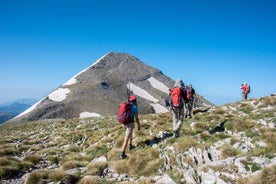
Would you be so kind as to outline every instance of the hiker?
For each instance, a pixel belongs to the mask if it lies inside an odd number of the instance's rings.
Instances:
[[[185,103],[185,118],[192,118],[192,110],[194,105],[195,95],[195,91],[191,84],[190,83],[187,87],[186,85],[186,89],[187,99]]]
[[[186,100],[186,95],[185,86],[182,80],[178,79],[175,82],[174,86],[171,90],[170,88],[170,98],[171,96],[170,103],[170,112],[172,113],[173,117],[173,134],[174,138],[180,137],[179,136],[179,131],[182,125],[184,117],[184,103]]]
[[[123,145],[121,150],[120,157],[122,159],[126,158],[128,156],[125,153],[125,151],[128,144],[128,148],[130,151],[133,147],[132,142],[132,137],[134,126],[134,121],[136,121],[138,128],[138,132],[140,129],[140,123],[138,115],[137,98],[136,96],[130,96],[129,99],[129,103],[131,103],[131,111],[130,109],[131,122],[123,125],[126,131]]]
[[[240,88],[242,91],[242,98],[243,100],[247,100],[248,95],[250,92],[250,87],[246,82],[242,84],[241,84]]]

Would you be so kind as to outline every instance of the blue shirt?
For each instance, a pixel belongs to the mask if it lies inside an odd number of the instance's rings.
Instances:
[[[130,116],[134,123],[135,112],[136,113],[138,113],[138,107],[136,105],[132,104],[130,114]]]

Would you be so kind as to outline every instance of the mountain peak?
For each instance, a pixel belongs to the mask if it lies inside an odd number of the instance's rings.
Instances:
[[[168,112],[166,105],[168,102],[168,92],[175,82],[172,79],[166,76],[159,70],[146,64],[135,57],[125,53],[109,52],[101,57],[88,67],[74,76],[69,80],[47,96],[34,105],[29,109],[18,116],[13,121],[61,118],[67,119],[70,118],[78,118],[83,117],[83,114],[92,116],[96,115],[99,116],[114,115],[117,113],[118,105],[123,101],[127,101],[127,90],[132,94],[137,96],[139,108],[141,114],[158,113]],[[197,106],[211,105],[211,103],[206,100],[198,94]]]

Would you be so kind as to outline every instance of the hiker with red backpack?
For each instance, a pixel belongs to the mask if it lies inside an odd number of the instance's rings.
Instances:
[[[127,145],[128,145],[128,149],[130,150],[133,148],[132,141],[132,137],[134,126],[134,121],[136,121],[138,128],[138,132],[140,129],[140,123],[138,115],[137,98],[136,96],[129,96],[128,102],[122,103],[119,108],[118,116],[118,120],[124,127],[126,131],[125,135],[124,142],[121,149],[120,158],[123,159],[127,157],[127,156],[125,153]]]
[[[195,95],[195,91],[191,84],[190,83],[187,87],[186,85],[186,89],[187,99],[185,105],[185,117],[188,118],[192,118],[192,110],[194,105]]]
[[[170,88],[170,112],[172,113],[173,117],[173,134],[174,138],[180,137],[179,136],[179,131],[182,125],[184,117],[184,104],[186,100],[186,93],[185,86],[182,80],[178,79],[175,82],[174,86],[171,90]]]
[[[243,100],[247,100],[248,95],[250,92],[250,84],[249,86],[246,82],[242,84],[241,83],[240,89],[242,89],[242,98]]]

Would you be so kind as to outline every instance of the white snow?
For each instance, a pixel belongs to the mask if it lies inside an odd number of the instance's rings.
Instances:
[[[80,113],[80,114],[79,118],[83,119],[84,118],[97,117],[101,117],[101,115],[97,113],[93,112],[92,113],[90,112],[84,112]]]
[[[110,53],[107,53],[107,54],[99,58],[99,59],[95,61],[97,62],[95,62],[90,66],[78,73],[65,83],[61,86],[65,86],[68,85],[72,85],[76,83],[77,83],[76,77],[87,70],[91,67],[95,65],[101,61],[106,55]]]
[[[24,111],[15,117],[13,118],[17,118],[22,116],[30,112],[35,109],[37,105],[45,99],[45,98],[41,100],[36,103],[29,108]]]
[[[78,74],[69,80],[64,84],[63,85],[63,86],[68,85],[72,85],[78,82],[77,81],[75,78],[76,76],[80,74],[81,73]]]
[[[152,87],[161,91],[167,94],[169,94],[169,88],[161,82],[156,79],[152,77],[151,77],[147,79],[150,83]]]
[[[51,100],[59,102],[65,100],[67,95],[70,91],[68,88],[59,88],[53,92],[52,93],[48,95],[48,98]]]
[[[150,103],[150,104],[154,109],[156,113],[164,113],[169,112],[167,108],[157,103]]]
[[[129,82],[127,86],[128,86],[128,89],[132,91],[135,95],[139,96],[150,101],[152,101],[156,103],[159,101],[160,100],[158,100],[151,95],[145,90],[141,88],[130,82]]]
[[[128,86],[127,84],[129,90],[130,90],[136,95],[153,102],[155,103],[150,103],[150,104],[154,109],[156,113],[163,113],[168,112],[168,109],[165,107],[159,104],[158,105],[159,100],[155,98],[145,90],[141,88],[130,82],[129,81]],[[159,81],[157,82],[155,81],[158,81],[154,79],[150,79],[153,84],[154,82],[154,85],[159,87],[162,86]],[[157,84],[159,85],[156,85]]]

